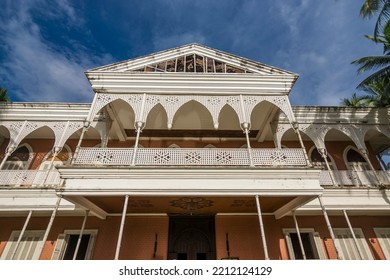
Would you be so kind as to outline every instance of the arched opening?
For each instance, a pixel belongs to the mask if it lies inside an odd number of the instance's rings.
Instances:
[[[375,162],[375,160],[371,160],[375,168],[386,170],[390,170],[390,140],[387,136],[380,132],[376,128],[372,128],[366,132],[364,139],[366,147],[368,148],[370,155],[375,155],[378,162]],[[373,159],[373,157],[370,158]]]
[[[173,119],[173,123],[172,130],[200,130],[198,131],[207,130],[214,130],[213,120],[211,114],[205,106],[195,100],[191,100],[180,107],[175,114]]]
[[[65,144],[61,151],[54,158],[54,156],[51,151],[46,155],[39,167],[39,170],[48,170],[54,168],[52,167],[68,164],[70,163],[72,157],[72,153],[70,148],[69,146]]]
[[[168,119],[167,114],[164,108],[161,104],[156,104],[150,111],[147,117],[145,127],[142,133],[146,133],[149,129],[157,130],[162,129],[167,129],[167,125]]]
[[[33,131],[29,134],[23,139],[22,143],[27,143],[31,147],[34,152],[33,158],[29,169],[35,169],[39,168],[42,160],[48,152],[52,151],[55,141],[55,135],[52,129],[47,126],[43,126]]]
[[[350,146],[345,149],[344,154],[344,160],[348,169],[350,170],[359,171],[370,170],[370,167],[368,163],[365,159],[357,149],[351,146]]]
[[[169,148],[180,148],[180,146],[176,144],[172,144],[167,147]]]
[[[216,146],[212,144],[207,144],[207,145],[203,147],[205,148],[216,148]]]
[[[135,125],[134,127],[135,119],[135,114],[133,109],[128,103],[121,99],[116,99],[108,104],[103,108],[101,109],[105,114],[107,118],[111,121],[111,125],[110,130],[106,133],[108,133],[108,138],[112,140],[116,140],[125,141],[129,137],[135,137]]]
[[[1,151],[5,154],[6,150],[5,152],[7,146],[9,143],[10,138],[10,134],[8,130],[5,126],[0,125],[0,151]]]
[[[240,122],[237,114],[233,108],[230,105],[226,104],[227,105],[223,106],[219,114],[218,118],[218,122],[219,124],[218,129],[222,131],[225,130],[237,130],[241,131]]]
[[[288,128],[282,136],[281,141],[281,146],[285,148],[302,148],[300,142],[299,143],[299,138],[297,134],[294,130],[293,128]],[[300,131],[300,134],[302,138],[302,140],[306,150],[307,151],[308,151],[310,146],[311,148],[314,144],[314,143],[310,137],[302,131]]]
[[[267,101],[262,101],[256,105],[253,109],[250,116],[251,128],[251,136],[256,138],[257,142],[268,142],[273,143],[274,139],[273,130],[272,132],[271,124],[278,115],[278,113],[280,110],[277,106]]]
[[[27,170],[29,167],[34,156],[32,148],[30,145],[25,143],[18,147],[8,158],[3,167],[3,170]]]
[[[324,138],[325,146],[328,153],[334,159],[334,163],[337,165],[337,169],[342,170],[350,169],[349,168],[347,163],[342,156],[345,150],[348,146],[355,146],[354,143],[350,137],[343,132],[339,130],[332,128],[326,134]]]
[[[326,163],[324,159],[320,153],[319,153],[317,148],[315,147],[317,146],[312,146],[309,151],[309,158],[313,166],[320,167],[325,170],[327,169]],[[336,170],[336,166],[333,159],[330,155],[326,155],[328,156],[326,158],[328,163],[331,170]]]

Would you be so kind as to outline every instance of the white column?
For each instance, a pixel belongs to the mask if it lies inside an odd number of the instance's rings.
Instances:
[[[50,231],[55,217],[61,201],[62,196],[58,196],[58,198],[54,209],[52,213],[51,217],[43,238],[42,243],[39,248],[39,255],[40,257],[42,253],[46,242]]]
[[[329,163],[327,159],[327,150],[324,148],[320,148],[318,149],[317,149],[321,156],[324,160],[325,163],[330,176],[333,184],[335,186],[339,186],[339,185],[336,180],[332,169],[330,168]]]
[[[255,196],[256,200],[256,203],[257,207],[258,215],[260,230],[263,246],[265,257],[266,260],[268,260],[270,259],[268,254],[268,250],[266,241],[264,227],[262,217],[261,208],[260,204],[259,197],[258,195]]]
[[[369,158],[367,149],[359,149],[360,151],[363,155],[363,156],[369,165],[378,183],[378,187],[379,186],[383,185],[377,173],[377,169],[376,171],[372,164]]]
[[[82,225],[79,235],[76,247],[74,252],[73,259],[73,260],[77,260],[76,259],[81,242],[83,234],[85,227],[85,226],[89,212],[89,210],[87,210],[86,209],[85,214]]]
[[[71,161],[72,166],[75,162],[75,161],[77,158],[81,144],[85,134],[88,129],[90,125],[90,122],[86,120],[84,123],[83,129],[74,153]]]
[[[358,243],[354,232],[352,227],[348,216],[346,210],[343,210],[343,213],[349,228],[349,229],[354,241],[354,244],[358,253],[360,259],[362,260],[363,258],[362,259],[362,254],[358,245]]]
[[[330,222],[325,208],[323,204],[321,196],[318,196],[318,198],[320,205],[321,208],[327,225],[329,233],[330,233],[331,237],[332,240],[335,248],[337,259],[340,259],[340,255],[339,254],[340,250],[339,250],[338,246],[335,241],[336,241],[336,239],[332,228]]]
[[[8,150],[7,151],[0,165],[0,169],[1,171],[3,167],[9,156],[11,155],[15,148],[14,147],[10,147],[6,149]]]
[[[249,132],[249,128],[250,124],[246,122],[242,124],[242,127],[244,131],[246,137],[246,141],[247,145],[248,154],[250,165],[251,166],[253,167],[254,165],[253,161],[253,157],[250,143]]]
[[[295,211],[293,211],[292,214],[294,221],[295,227],[296,229],[299,242],[302,255],[304,260],[306,260],[306,256],[302,240],[300,233],[299,226],[296,218]]]
[[[10,139],[10,142],[6,152],[5,156],[2,161],[0,165],[0,170],[2,169],[4,165],[8,158],[17,147],[20,141],[19,140],[20,136],[22,133],[27,123],[27,120],[26,120],[21,127],[14,141],[12,142],[11,143],[12,139]],[[11,144],[13,145],[10,145]]]
[[[130,195],[126,195],[125,198],[124,204],[121,221],[118,237],[118,238],[115,255],[115,260],[118,260],[119,256],[122,239],[124,226],[125,222],[126,215],[128,202],[129,196]]]
[[[301,147],[303,151],[304,155],[307,165],[307,166],[311,167],[312,165],[308,157],[305,146],[304,145],[300,132],[299,127],[297,122],[292,122],[294,123],[291,123],[294,130],[298,137]]]
[[[133,153],[131,165],[134,166],[136,163],[138,149],[139,141],[140,134],[144,125],[144,123],[140,121],[136,122],[136,130],[137,132],[134,146],[133,151]]]
[[[32,210],[30,210],[23,227],[21,231],[16,244],[13,252],[11,258],[11,260],[13,260],[15,256],[20,243],[22,239],[28,224],[30,219],[32,215]]]

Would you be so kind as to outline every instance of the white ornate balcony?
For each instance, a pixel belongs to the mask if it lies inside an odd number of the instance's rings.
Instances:
[[[333,171],[336,182],[339,186],[375,186],[379,184],[373,172],[368,170],[364,171],[343,170],[341,171]],[[331,177],[328,170],[322,170],[320,178],[320,184],[323,186],[329,186],[333,185]],[[387,171],[376,171],[381,183],[386,185],[390,185],[390,173]]]
[[[190,148],[186,149],[182,148],[141,148],[137,150],[136,165],[145,166],[241,166],[250,166],[249,154],[248,150],[244,148],[229,149],[227,148],[200,148],[202,149]],[[133,148],[81,148],[75,163],[79,165],[130,165],[132,160],[133,152]],[[292,149],[257,148],[251,150],[253,157],[253,164],[256,166],[306,166],[303,150],[298,148]]]
[[[40,170],[0,170],[0,186],[52,186],[59,185],[60,181],[60,173],[55,169],[50,171]]]

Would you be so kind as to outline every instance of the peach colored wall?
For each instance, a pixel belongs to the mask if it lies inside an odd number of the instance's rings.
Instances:
[[[255,216],[216,216],[216,234],[217,260],[227,256],[226,249],[226,233],[229,233],[230,255],[244,259],[264,259],[263,245],[261,241],[258,218]],[[295,227],[292,217],[285,217],[279,220],[275,220],[273,216],[264,216],[263,220],[267,245],[269,253],[270,259],[289,259],[286,242],[283,233],[283,229],[288,228],[294,229]],[[390,227],[390,220],[388,217],[374,216],[351,216],[350,220],[353,227],[362,229],[367,242],[374,259],[385,259],[385,257],[374,232],[373,227]],[[299,216],[297,217],[300,228],[312,228],[319,233],[325,254],[329,259],[336,259],[336,252],[334,247],[323,216]],[[347,228],[348,226],[343,216],[331,216],[330,221],[333,228]]]
[[[168,217],[126,217],[121,249],[120,259],[153,259],[154,244],[156,232],[158,235],[158,245],[156,253],[156,259],[166,259],[168,247]],[[105,221],[94,217],[89,217],[86,224],[86,229],[97,229],[98,233],[93,252],[92,259],[97,260],[107,260],[114,259],[118,237],[120,222],[120,217],[108,217]],[[56,217],[41,256],[42,260],[50,260],[55,247],[58,235],[64,232],[64,230],[80,230],[83,221],[83,217]],[[25,218],[0,218],[0,256],[13,230],[21,230],[24,224]],[[30,221],[27,230],[45,230],[49,221],[49,217],[35,217],[33,216]]]

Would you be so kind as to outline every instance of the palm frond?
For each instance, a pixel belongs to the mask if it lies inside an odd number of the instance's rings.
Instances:
[[[361,65],[358,69],[358,73],[362,73],[366,71],[373,70],[378,68],[385,67],[390,64],[390,56],[367,56],[369,57],[364,57],[356,60],[351,63],[354,64]]]
[[[360,16],[364,18],[371,18],[379,9],[379,7],[382,2],[381,0],[366,0],[361,8],[360,12]]]
[[[390,19],[390,1],[384,1],[382,0],[382,7],[379,13],[377,21],[375,25],[374,31],[374,35],[375,37],[384,32],[384,30],[387,24]],[[379,11],[379,6],[378,9]]]
[[[375,80],[382,79],[389,79],[390,75],[390,66],[388,66],[384,68],[379,70],[365,78],[357,87],[357,89],[363,90],[365,86],[366,86],[373,83]]]

